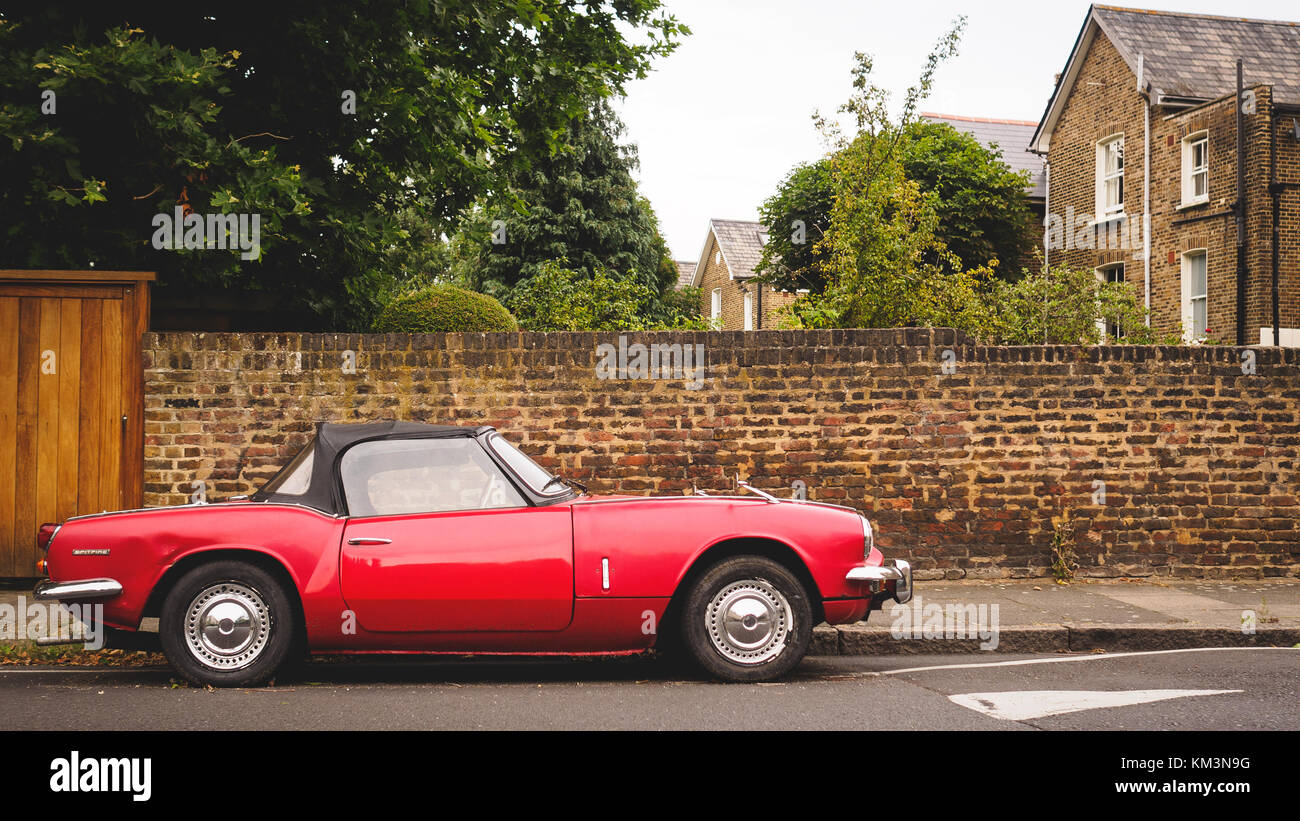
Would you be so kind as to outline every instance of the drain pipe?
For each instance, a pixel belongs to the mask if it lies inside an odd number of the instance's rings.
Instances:
[[[1272,346],[1280,347],[1280,316],[1279,295],[1281,191],[1277,171],[1277,128],[1278,120],[1275,101],[1270,100],[1269,125],[1270,173],[1269,189],[1272,201],[1271,222],[1271,297],[1272,319]]]
[[[1236,346],[1246,346],[1246,312],[1248,264],[1247,257],[1246,223],[1247,215],[1245,123],[1244,98],[1243,61],[1239,58],[1236,63],[1237,75],[1236,118],[1237,160],[1237,202],[1235,206],[1236,218],[1237,265],[1236,282]]]
[[[1151,222],[1150,196],[1151,160],[1151,102],[1149,93],[1145,86],[1144,67],[1144,55],[1140,54],[1138,62],[1138,92],[1144,99],[1144,173],[1143,196],[1143,245],[1145,323],[1148,328],[1151,324]]]
[[[1051,193],[1051,162],[1043,157],[1045,173],[1045,197],[1043,221],[1044,231],[1043,237],[1044,257],[1044,271],[1050,270],[1050,252],[1051,248],[1050,229],[1051,207],[1050,203]],[[1044,156],[1040,154],[1040,159]]]

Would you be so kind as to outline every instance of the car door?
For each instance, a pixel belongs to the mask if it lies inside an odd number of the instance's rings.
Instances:
[[[338,466],[349,514],[341,544],[340,571],[343,597],[364,630],[379,632],[522,632],[563,630],[571,622],[574,600],[572,523],[569,505],[532,507],[473,437],[362,441],[344,452]]]

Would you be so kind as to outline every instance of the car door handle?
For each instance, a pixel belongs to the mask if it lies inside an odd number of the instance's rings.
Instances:
[[[387,538],[367,537],[358,537],[347,540],[349,545],[376,545],[391,544],[392,540]]]

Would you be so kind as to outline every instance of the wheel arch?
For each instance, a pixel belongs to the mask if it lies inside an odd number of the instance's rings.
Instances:
[[[282,585],[294,611],[294,617],[300,630],[305,629],[305,614],[300,592],[291,573],[280,559],[268,553],[250,548],[225,547],[192,552],[182,557],[167,569],[151,591],[142,613],[142,618],[159,617],[166,597],[184,575],[199,566],[214,562],[231,560],[244,562],[256,566],[270,574]]]
[[[820,624],[825,617],[821,593],[807,565],[795,550],[784,542],[768,537],[733,537],[714,544],[697,556],[679,581],[660,620],[657,637],[673,636],[677,627],[677,620],[687,592],[699,577],[721,561],[737,556],[753,555],[771,559],[789,570],[798,580],[805,590],[813,616],[813,625]]]

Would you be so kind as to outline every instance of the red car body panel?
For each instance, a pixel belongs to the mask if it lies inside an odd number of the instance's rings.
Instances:
[[[149,604],[156,615],[158,585],[176,565],[219,550],[259,553],[283,567],[301,602],[310,650],[317,653],[416,652],[605,653],[643,650],[653,645],[665,610],[688,574],[712,551],[740,539],[788,550],[814,585],[828,623],[858,622],[868,610],[870,594],[861,583],[845,581],[850,568],[883,563],[878,550],[864,560],[862,522],[853,510],[814,503],[774,502],[755,497],[582,497],[544,507],[354,518],[273,502],[223,503],[95,515],[68,520],[50,545],[47,560],[52,582],[108,577],[122,583],[122,593],[103,602],[106,625],[137,630]],[[390,544],[348,545],[352,538],[391,538]]]
[[[863,564],[863,540],[860,517],[852,510],[826,505],[790,503],[774,504],[759,498],[682,496],[678,497],[590,497],[573,501],[576,581],[577,596],[671,596],[694,563],[713,546],[736,539],[759,539],[784,545],[793,551],[807,568],[823,598],[862,597],[861,589],[851,589],[844,578],[850,568]],[[602,589],[602,561],[610,559],[609,590]]]
[[[122,595],[103,601],[105,624],[122,629],[138,630],[148,599],[168,570],[184,560],[228,549],[262,554],[276,561],[288,573],[301,599],[308,632],[337,628],[344,605],[338,579],[338,549],[345,521],[311,509],[283,505],[219,504],[141,510],[74,518],[63,525],[47,553],[49,576],[55,581],[102,577],[115,579],[122,584]],[[74,555],[74,551],[109,550],[109,555]]]
[[[340,572],[344,599],[363,629],[375,632],[548,632],[564,630],[572,621],[574,601],[572,516],[566,505],[363,518],[350,521],[345,525]],[[391,544],[351,545],[351,539],[364,538],[392,539]]]

